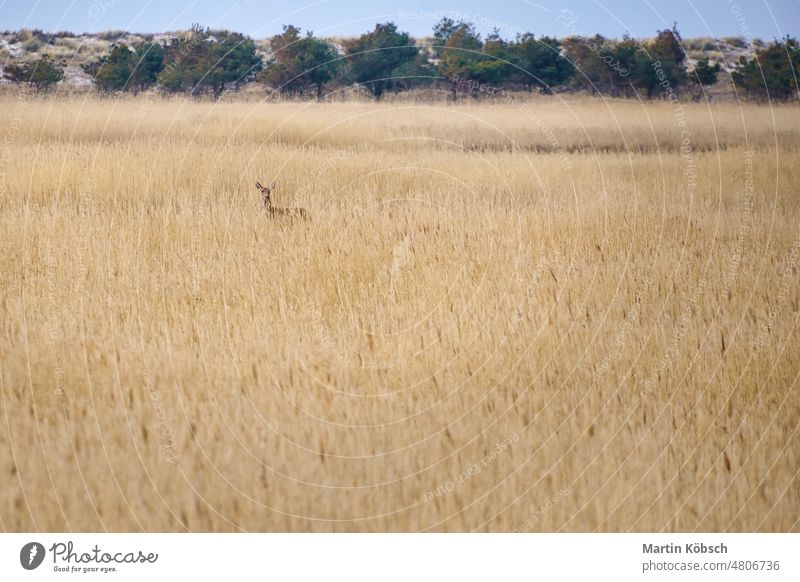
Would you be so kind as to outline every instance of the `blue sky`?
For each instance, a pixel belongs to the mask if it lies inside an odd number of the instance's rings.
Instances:
[[[767,39],[800,32],[800,0],[499,0],[492,2],[473,0],[372,0],[368,1],[318,0],[0,0],[0,29],[39,28],[49,31],[93,32],[112,29],[123,29],[138,32],[159,32],[189,27],[193,23],[238,31],[256,37],[264,37],[280,32],[282,25],[291,23],[322,36],[352,36],[372,28],[376,22],[392,20],[403,30],[415,36],[427,35],[442,16],[472,21],[483,35],[495,27],[508,38],[521,31],[558,36],[598,33],[617,38],[627,31],[637,37],[651,36],[676,21],[684,37],[707,36],[741,36]]]

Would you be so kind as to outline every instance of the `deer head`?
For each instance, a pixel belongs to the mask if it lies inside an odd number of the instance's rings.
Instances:
[[[271,207],[271,193],[272,189],[276,187],[276,181],[274,181],[267,187],[262,186],[260,182],[256,182],[256,186],[258,190],[262,193],[262,197],[265,209],[270,211]]]

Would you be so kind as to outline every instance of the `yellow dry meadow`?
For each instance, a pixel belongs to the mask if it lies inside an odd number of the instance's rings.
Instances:
[[[800,346],[797,329],[800,294],[800,117],[797,105],[643,102],[551,97],[489,103],[281,103],[242,99],[215,103],[143,96],[118,100],[5,93],[0,99],[0,303],[0,525],[4,531],[800,531]],[[273,206],[307,208],[312,221],[268,219],[254,184],[274,181]]]

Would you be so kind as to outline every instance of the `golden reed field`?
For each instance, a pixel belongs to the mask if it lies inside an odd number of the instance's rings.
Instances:
[[[0,403],[0,524],[5,531],[800,531],[800,340],[800,116],[796,105],[705,104],[548,98],[465,104],[397,102],[363,103],[194,102],[142,96],[127,100],[6,94],[0,98]],[[309,221],[267,217],[254,182],[273,182],[272,205],[307,209]]]

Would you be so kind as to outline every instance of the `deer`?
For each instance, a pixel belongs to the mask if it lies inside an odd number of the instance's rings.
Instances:
[[[256,187],[261,192],[264,206],[266,212],[270,218],[281,217],[295,218],[297,219],[310,220],[310,216],[308,212],[305,208],[295,207],[276,207],[272,205],[271,198],[271,192],[276,186],[276,181],[274,181],[267,187],[262,186],[260,182],[256,182]]]

